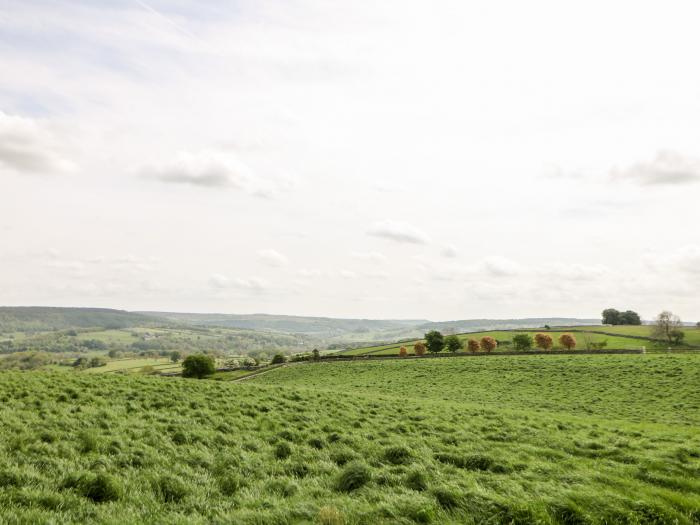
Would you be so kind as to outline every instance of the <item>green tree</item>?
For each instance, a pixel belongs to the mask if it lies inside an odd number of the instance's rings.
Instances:
[[[286,358],[284,354],[280,353],[276,353],[273,357],[271,361],[272,364],[281,364],[286,362]]]
[[[620,312],[613,308],[607,308],[602,313],[602,324],[613,325],[620,325]]]
[[[669,311],[662,311],[656,318],[652,330],[652,336],[656,338],[665,340],[670,344],[678,344],[683,340],[684,334],[679,336],[679,332],[682,333],[681,328],[683,326],[680,318]]]
[[[638,313],[630,310],[628,310],[620,314],[620,324],[625,325],[641,325],[641,319]]]
[[[463,341],[456,335],[450,335],[445,337],[444,341],[446,349],[450,352],[454,353],[459,351],[463,349]]]
[[[513,337],[512,341],[514,346],[516,350],[528,350],[532,348],[533,342],[533,338],[528,334],[524,333],[522,334],[518,334]]]
[[[169,355],[170,359],[173,363],[177,363],[181,358],[181,353],[178,351],[172,351]]]
[[[318,361],[321,359],[321,355],[319,350],[316,347],[312,352],[312,358],[314,361]]]
[[[443,334],[436,330],[432,330],[425,334],[426,345],[427,349],[430,353],[437,353],[441,352],[444,348],[445,344],[445,340]]]
[[[212,375],[215,371],[215,364],[213,358],[203,354],[195,354],[187,356],[183,362],[183,371],[182,373],[183,377],[194,378],[203,378]]]

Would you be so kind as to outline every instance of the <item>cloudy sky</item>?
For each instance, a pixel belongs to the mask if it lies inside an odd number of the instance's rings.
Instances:
[[[605,306],[638,310],[645,319],[669,308],[688,321],[700,319],[700,128],[699,7],[696,1],[416,1],[249,0],[198,2],[194,0],[68,1],[0,0],[0,303],[116,307],[120,308],[446,320],[479,317],[571,316],[596,317]]]

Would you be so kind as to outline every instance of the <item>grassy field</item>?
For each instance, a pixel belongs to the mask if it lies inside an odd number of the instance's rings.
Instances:
[[[500,350],[514,350],[508,344],[514,336],[520,333],[527,333],[532,336],[541,332],[549,334],[554,339],[554,350],[562,349],[558,341],[559,336],[564,333],[572,333],[577,341],[577,349],[586,349],[586,341],[592,343],[607,342],[606,349],[637,349],[643,346],[650,351],[666,350],[668,345],[657,341],[639,339],[625,336],[651,337],[651,328],[647,326],[623,326],[609,327],[597,326],[587,329],[580,327],[571,327],[567,329],[548,330],[538,329],[512,331],[508,330],[467,333],[457,335],[464,341],[472,338],[479,339],[485,336],[489,336],[504,344],[500,346]],[[401,346],[406,346],[409,353],[413,353],[413,346],[418,340],[399,343],[392,343],[353,349],[338,352],[342,355],[397,355]],[[683,329],[686,334],[685,344],[700,346],[700,329],[694,328]]]
[[[0,523],[224,523],[249,524],[553,523],[699,523],[700,515],[700,354],[658,355],[503,356],[486,359],[464,359],[319,363],[282,367],[241,383],[131,375],[28,372],[0,372]]]
[[[181,371],[181,364],[173,363],[167,358],[132,358],[130,359],[119,359],[108,361],[105,366],[85,369],[82,373],[93,374],[123,372],[139,372],[144,367],[149,366],[158,371]]]

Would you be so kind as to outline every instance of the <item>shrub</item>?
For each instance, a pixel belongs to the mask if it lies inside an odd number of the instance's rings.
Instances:
[[[176,363],[180,361],[181,357],[181,353],[178,351],[171,351],[169,355],[171,362]]]
[[[425,334],[426,345],[427,349],[430,353],[439,353],[444,349],[445,345],[445,341],[444,336],[440,332],[436,330],[432,330]]]
[[[481,339],[481,347],[484,351],[489,352],[493,351],[498,345],[497,341],[492,337],[488,336],[486,336]]]
[[[276,353],[273,357],[271,361],[272,364],[281,364],[286,362],[286,358],[284,354],[280,353]]]
[[[214,361],[211,357],[201,354],[187,356],[183,362],[183,369],[182,376],[190,378],[203,378],[212,375],[215,371],[215,366]]]
[[[445,345],[448,351],[453,353],[462,350],[463,346],[463,342],[458,336],[454,335],[450,335],[445,338]]]
[[[414,352],[416,356],[421,356],[425,355],[427,349],[425,344],[421,342],[417,342],[414,346]]]
[[[405,346],[401,346],[399,352],[399,356],[402,357],[406,357],[407,355],[407,350]]]
[[[467,347],[470,352],[477,352],[480,350],[481,346],[478,340],[473,339],[469,339],[467,343]]]
[[[359,489],[371,480],[371,473],[368,467],[361,462],[349,464],[340,474],[336,483],[336,490],[344,492],[350,492]]]
[[[574,349],[576,345],[576,340],[572,334],[564,333],[559,338],[559,342],[562,346],[568,350]]]
[[[532,337],[528,334],[524,333],[525,334],[518,334],[514,336],[512,340],[514,346],[516,350],[528,350],[532,347],[533,341]]]
[[[546,351],[551,349],[553,345],[553,340],[551,336],[547,334],[541,333],[537,333],[534,338],[535,343],[537,347],[541,349]]]

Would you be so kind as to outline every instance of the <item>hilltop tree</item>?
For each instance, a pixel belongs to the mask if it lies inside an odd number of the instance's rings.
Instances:
[[[497,341],[492,337],[488,336],[486,336],[481,339],[481,343],[480,344],[484,351],[489,352],[493,351],[498,345]]]
[[[576,346],[576,340],[572,334],[566,333],[559,336],[559,342],[562,346],[568,350],[573,350]]]
[[[468,350],[471,352],[477,352],[480,350],[481,346],[478,340],[474,339],[469,339],[467,343]]]
[[[513,337],[512,341],[514,346],[516,350],[528,350],[532,347],[533,341],[532,337],[528,334],[524,333],[522,334],[518,334]]]
[[[178,351],[172,351],[169,355],[170,359],[173,363],[177,363],[181,358],[181,353]]]
[[[659,339],[664,339],[670,344],[679,344],[683,339],[685,334],[680,330],[683,325],[681,319],[669,311],[662,311],[656,318],[652,330],[652,337]]]
[[[271,364],[282,364],[286,362],[286,357],[283,353],[278,353],[273,356],[273,357],[271,361]]]
[[[546,351],[551,349],[553,345],[553,340],[551,336],[547,334],[541,333],[537,333],[534,337],[535,344],[539,348]]]
[[[426,345],[427,349],[430,353],[439,353],[444,349],[445,345],[445,340],[443,334],[436,330],[432,330],[425,334]]]
[[[216,371],[214,360],[209,356],[202,354],[195,354],[187,356],[183,362],[183,368],[182,377],[195,378],[200,379],[211,375]]]
[[[448,351],[453,353],[459,351],[463,349],[463,343],[461,339],[456,335],[450,335],[445,338],[445,345]]]
[[[416,356],[423,356],[426,352],[426,346],[425,344],[421,342],[417,342],[414,346],[414,352]]]
[[[399,356],[402,357],[406,357],[407,355],[407,350],[405,346],[401,346],[399,352]]]
[[[638,313],[628,310],[620,314],[620,324],[625,325],[641,325],[641,319]]]
[[[320,352],[316,347],[312,352],[312,360],[317,361],[319,361],[321,358]]]
[[[610,325],[641,325],[641,319],[638,313],[630,310],[623,312],[621,312],[613,308],[609,308],[602,312],[602,323]]]

